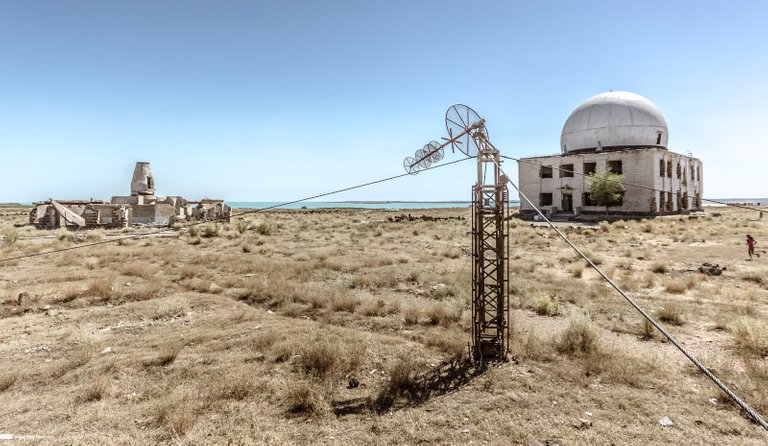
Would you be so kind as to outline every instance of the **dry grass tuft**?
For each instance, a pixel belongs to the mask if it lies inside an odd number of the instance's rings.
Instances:
[[[347,293],[340,292],[334,293],[330,300],[330,308],[334,311],[342,311],[351,313],[355,311],[360,304],[359,298]]]
[[[683,311],[683,307],[677,303],[669,302],[662,307],[657,313],[658,319],[664,322],[669,323],[675,325],[684,325]]]
[[[590,355],[597,353],[599,350],[599,335],[595,327],[587,320],[583,318],[572,318],[568,326],[555,341],[555,348],[559,353],[571,356]]]
[[[410,305],[405,306],[403,310],[403,314],[405,323],[409,325],[413,325],[418,323],[421,316],[421,311],[418,306],[412,304],[408,304]]]
[[[9,373],[5,373],[0,376],[0,392],[3,392],[7,390],[17,382],[19,375],[15,372],[11,372]]]
[[[353,370],[359,366],[361,355],[361,351],[356,348],[353,344],[349,345],[336,341],[316,341],[318,342],[303,343],[299,349],[296,364],[305,374],[322,379],[334,378]]]
[[[215,223],[207,223],[200,228],[200,236],[204,238],[211,238],[218,237],[221,233],[221,228],[219,224]]]
[[[82,367],[90,361],[91,357],[90,353],[84,350],[80,350],[72,353],[65,359],[54,365],[50,373],[51,376],[55,378],[61,378],[69,372]]]
[[[651,270],[653,272],[659,274],[663,274],[668,272],[668,267],[665,263],[657,262],[652,265]]]
[[[140,263],[129,263],[122,267],[122,273],[127,276],[131,276],[138,277],[148,280],[154,276],[157,272],[157,271],[144,263]]]
[[[249,396],[254,390],[254,380],[252,374],[246,370],[238,370],[233,373],[223,376],[218,385],[213,392],[214,396],[220,399],[239,400],[243,400]]]
[[[153,415],[154,421],[156,425],[166,428],[170,437],[181,437],[190,431],[197,421],[198,417],[198,408],[194,401],[190,401],[186,396],[180,399],[170,396],[162,399],[154,406]]]
[[[561,312],[560,303],[558,299],[551,299],[548,295],[537,300],[534,306],[534,311],[538,314],[544,316],[558,316]]]
[[[748,272],[741,275],[741,279],[745,281],[754,283],[764,287],[768,287],[768,282],[766,279],[764,274],[760,274],[756,272]]]
[[[287,412],[297,414],[320,415],[328,410],[328,405],[324,393],[317,384],[304,380],[297,380],[290,384],[288,388],[283,394],[282,400]]]
[[[682,294],[689,290],[693,289],[697,286],[698,282],[693,276],[690,276],[685,278],[679,278],[671,279],[665,282],[664,286],[666,291],[673,294]]]
[[[89,282],[87,287],[83,293],[84,296],[93,297],[103,301],[111,300],[115,295],[114,287],[111,280],[101,279],[94,279]]]
[[[389,380],[385,386],[381,389],[375,400],[375,405],[380,409],[384,409],[390,407],[395,400],[400,397],[411,399],[413,392],[417,390],[418,376],[417,372],[421,365],[409,355],[400,355],[396,361],[388,370]]]
[[[107,382],[101,379],[86,385],[82,389],[76,398],[76,402],[83,403],[101,400],[106,394],[107,388]]]
[[[275,227],[273,225],[263,222],[261,223],[260,223],[256,226],[255,230],[259,235],[268,236],[273,235],[275,231]]]
[[[754,317],[745,316],[738,319],[734,322],[732,330],[737,347],[745,354],[761,358],[768,356],[768,324]]]
[[[160,347],[158,355],[155,357],[144,361],[143,364],[146,366],[166,366],[172,364],[176,359],[178,355],[181,351],[183,347],[181,344],[171,343]]]

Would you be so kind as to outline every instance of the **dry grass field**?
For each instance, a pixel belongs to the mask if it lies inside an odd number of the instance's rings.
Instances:
[[[465,360],[469,338],[470,250],[469,209],[410,211],[436,217],[461,217],[437,221],[387,222],[400,212],[377,210],[276,211],[244,217],[226,225],[207,224],[181,229],[178,236],[141,238],[0,264],[0,434],[47,436],[33,444],[427,444],[767,444],[768,434],[747,419],[669,343],[665,342],[549,229],[512,219],[510,241],[512,328],[510,361],[480,371]],[[704,218],[673,217],[581,227],[563,226],[566,233],[690,349],[759,411],[768,415],[768,255],[747,262],[745,235],[750,232],[759,242],[758,253],[768,246],[768,220],[759,220],[757,213],[730,208],[709,208]],[[129,233],[125,231],[44,231],[12,225],[26,222],[25,212],[0,208],[0,258],[67,247]],[[697,271],[704,261],[727,267],[721,276],[711,276]],[[662,427],[661,417],[667,417],[675,424]]]

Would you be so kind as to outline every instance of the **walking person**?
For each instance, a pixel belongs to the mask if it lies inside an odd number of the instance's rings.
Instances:
[[[746,235],[746,241],[748,248],[749,261],[750,260],[751,260],[753,255],[756,255],[759,259],[760,255],[756,253],[755,253],[754,249],[756,244],[757,244],[756,240],[750,235]]]

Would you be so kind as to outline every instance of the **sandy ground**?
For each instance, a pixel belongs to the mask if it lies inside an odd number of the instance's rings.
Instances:
[[[671,345],[647,327],[630,306],[601,282],[550,229],[513,219],[510,224],[511,360],[482,369],[465,359],[469,340],[470,248],[468,209],[407,211],[443,220],[390,222],[400,212],[379,210],[277,211],[234,219],[230,225],[183,228],[174,236],[140,238],[0,264],[0,435],[16,435],[36,444],[418,444],[766,444],[768,434],[747,419]],[[768,255],[748,261],[744,239],[747,232],[768,247],[768,224],[751,211],[712,207],[703,218],[673,217],[581,227],[559,226],[613,278],[756,409],[768,414]],[[75,246],[133,232],[115,231],[41,231],[25,226],[24,210],[3,209],[0,221],[0,258]],[[726,267],[721,276],[710,276],[697,271],[704,261]],[[665,416],[674,423],[669,427],[658,422]]]

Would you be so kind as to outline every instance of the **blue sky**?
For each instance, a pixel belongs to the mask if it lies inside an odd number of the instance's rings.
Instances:
[[[231,201],[287,200],[401,173],[403,159],[430,140],[445,136],[444,113],[452,103],[467,103],[486,119],[491,140],[506,155],[516,157],[557,153],[561,128],[570,111],[587,98],[610,89],[634,91],[661,107],[670,126],[670,150],[692,153],[704,161],[706,197],[752,197],[768,195],[761,169],[768,164],[765,137],[768,120],[768,2],[656,1],[630,2],[396,1],[14,1],[0,1],[0,202],[63,198],[103,198],[127,193],[135,161],[151,161],[159,194],[221,197]],[[468,200],[475,168],[468,162],[333,197],[337,199]],[[508,173],[516,179],[516,165],[509,162]]]

